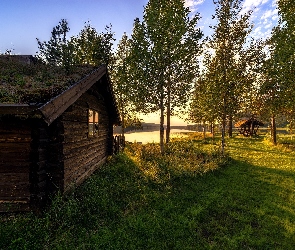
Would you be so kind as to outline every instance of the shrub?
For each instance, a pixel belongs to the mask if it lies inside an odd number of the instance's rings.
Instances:
[[[126,152],[138,165],[145,174],[150,178],[159,182],[162,182],[176,176],[185,175],[191,175],[202,174],[217,169],[227,161],[228,157],[222,156],[217,146],[207,145],[207,148],[203,147],[195,140],[185,139],[175,140],[165,145],[165,153],[161,155],[159,145],[155,143],[141,144],[132,143],[127,145]]]

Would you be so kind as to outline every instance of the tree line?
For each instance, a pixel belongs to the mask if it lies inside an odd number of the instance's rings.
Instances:
[[[184,0],[150,0],[144,9],[142,21],[137,17],[134,21],[133,30],[130,38],[125,32],[113,51],[114,34],[108,25],[105,32],[98,33],[88,22],[78,35],[67,39],[69,28],[67,21],[63,19],[53,30],[49,41],[43,42],[37,39],[39,50],[37,57],[45,63],[64,67],[66,72],[71,73],[73,65],[86,64],[98,65],[107,64],[113,83],[122,120],[123,131],[135,118],[137,113],[160,112],[160,149],[164,153],[164,125],[166,117],[166,144],[170,139],[170,116],[186,113],[191,121],[213,124],[221,124],[222,138],[222,151],[224,152],[226,132],[232,137],[232,121],[242,116],[257,117],[271,120],[272,141],[276,145],[276,116],[284,113],[290,124],[294,123],[294,108],[295,92],[294,85],[295,45],[294,19],[295,3],[291,0],[278,0],[279,20],[278,25],[272,30],[271,37],[265,40],[256,40],[250,36],[253,26],[251,22],[252,10],[242,13],[242,0],[214,0],[215,13],[212,17],[214,23],[211,36],[205,37],[198,25],[201,17],[199,13],[191,13]]]

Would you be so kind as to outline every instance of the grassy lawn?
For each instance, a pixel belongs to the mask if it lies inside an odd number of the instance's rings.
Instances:
[[[178,142],[169,148],[165,157],[160,156],[155,146],[130,146],[126,153],[114,158],[73,193],[64,200],[57,196],[50,209],[40,216],[28,214],[9,217],[2,215],[0,227],[0,249],[294,249],[295,241],[295,151],[282,146],[273,147],[261,138],[256,139],[236,137],[227,140],[227,150],[229,158],[221,159],[212,145],[203,143],[197,139]]]

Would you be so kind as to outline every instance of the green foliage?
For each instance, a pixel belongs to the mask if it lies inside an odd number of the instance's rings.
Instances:
[[[217,20],[216,25],[212,27],[213,31],[212,36],[205,41],[206,49],[203,59],[204,69],[199,79],[196,83],[192,101],[190,107],[190,118],[194,121],[208,122],[213,123],[220,120],[222,124],[222,150],[224,151],[225,142],[224,138],[227,118],[230,121],[237,113],[245,103],[255,81],[255,75],[253,70],[257,65],[256,61],[259,56],[258,49],[253,50],[255,47],[252,40],[246,48],[247,38],[251,31],[252,27],[250,21],[251,11],[241,15],[241,0],[219,0],[214,2],[216,6],[213,18]]]
[[[42,42],[37,38],[38,45],[39,51],[37,55],[37,59],[41,60],[50,65],[57,66],[63,66],[68,71],[71,64],[71,62],[69,62],[69,55],[74,51],[69,51],[70,47],[67,40],[67,34],[70,30],[68,23],[66,19],[62,19],[57,26],[54,27],[51,33],[51,36],[48,42],[44,41],[45,42]]]
[[[290,46],[290,44],[294,44],[295,40],[294,27],[295,24],[294,11],[295,6],[294,1],[278,1],[279,11],[280,16],[279,25],[273,30],[271,39],[269,41],[271,55],[267,67],[268,78],[273,90],[271,96],[275,103],[270,107],[277,106],[276,110],[285,112],[293,115],[294,105],[294,82],[295,60],[295,51],[294,46]]]
[[[106,32],[98,33],[95,28],[91,26],[89,22],[85,24],[84,28],[80,32],[77,36],[73,36],[68,40],[67,35],[70,29],[67,20],[62,19],[57,26],[54,27],[51,33],[51,38],[47,41],[42,42],[38,39],[37,39],[39,50],[37,54],[37,58],[47,64],[54,66],[59,66],[63,68],[67,74],[73,73],[73,67],[79,65],[94,65],[99,66],[102,64],[108,64],[112,59],[112,47],[114,39],[113,34],[111,30],[111,26],[106,26]]]
[[[96,29],[88,22],[80,32],[77,36],[72,36],[68,43],[73,47],[73,63],[80,65],[85,64],[89,64],[99,66],[102,64],[110,65],[109,64],[112,60],[112,47],[114,39],[114,34],[111,30],[112,26],[106,26],[105,32],[98,33]]]
[[[110,70],[113,86],[114,91],[116,95],[116,99],[118,107],[120,112],[122,123],[121,125],[122,129],[122,133],[124,136],[125,129],[129,126],[133,126],[134,123],[138,123],[140,124],[139,120],[136,116],[136,111],[132,100],[135,94],[134,92],[134,88],[132,88],[132,81],[130,65],[130,40],[125,32],[119,42],[111,64],[110,66]]]
[[[209,67],[212,71],[209,77],[214,75],[212,81],[216,92],[219,96],[218,101],[217,107],[219,107],[218,116],[221,120],[225,116],[230,115],[234,115],[238,108],[240,102],[242,102],[241,95],[248,90],[248,73],[247,66],[250,62],[245,60],[249,59],[245,55],[244,47],[246,42],[246,39],[251,30],[251,26],[249,20],[251,12],[240,16],[239,13],[241,9],[241,1],[237,0],[227,1],[222,0],[217,2],[216,13],[218,22],[214,28],[214,33],[209,43],[210,48],[215,50],[214,55],[211,61],[214,67]]]
[[[163,146],[164,130],[163,126],[165,108],[167,111],[167,127],[170,127],[170,116],[178,109],[185,107],[189,97],[189,93],[192,87],[192,82],[198,71],[197,57],[200,51],[200,46],[199,41],[202,36],[202,32],[196,26],[199,19],[199,14],[192,15],[189,10],[184,5],[184,0],[165,1],[161,0],[150,0],[145,8],[142,22],[135,18],[131,44],[130,62],[133,84],[129,86],[135,89],[133,99],[135,106],[142,112],[149,112],[160,111],[160,143],[163,152]],[[169,139],[169,128],[167,136]]]
[[[210,84],[211,77],[212,77],[210,73],[206,74],[207,75],[202,75],[196,80],[194,89],[190,104],[189,115],[189,120],[198,123],[202,122],[203,123],[208,122],[213,123],[217,121],[218,115],[218,110],[219,100],[214,96],[217,96],[217,91],[214,87],[214,84]]]
[[[267,40],[268,50],[268,57],[265,61],[263,71],[261,71],[263,77],[260,82],[260,96],[262,100],[263,114],[267,117],[272,120],[272,138],[274,145],[276,142],[276,134],[275,119],[279,114],[283,114],[287,116],[290,124],[294,118],[294,95],[295,91],[294,87],[295,55],[294,46],[290,46],[290,44],[294,44],[295,40],[294,29],[295,20],[294,15],[294,7],[295,9],[294,1],[284,0],[278,1],[279,19],[280,17],[278,26],[273,29],[271,38]]]
[[[219,149],[220,148],[212,146],[207,152],[194,140],[186,139],[175,139],[165,145],[165,152],[163,155],[160,151],[157,144],[151,143],[144,145],[131,144],[127,147],[126,151],[138,165],[143,172],[153,180],[160,182],[170,181],[170,178],[175,178],[180,175],[185,175],[192,176],[209,172],[217,169],[226,163],[227,158],[221,156]]]

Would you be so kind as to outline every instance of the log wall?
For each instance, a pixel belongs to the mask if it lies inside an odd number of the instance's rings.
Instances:
[[[0,116],[0,212],[14,211],[37,210],[46,204],[49,197],[58,191],[62,193],[67,192],[84,181],[88,177],[102,164],[106,161],[108,155],[113,154],[113,121],[111,117],[110,106],[110,100],[105,99],[107,89],[103,89],[99,84],[95,84],[85,93],[60,116],[53,123],[48,126],[41,117],[20,117],[9,115]],[[96,110],[99,113],[98,136],[88,136],[88,109]]]
[[[48,197],[53,194],[58,190],[63,191],[63,126],[59,119],[49,126],[41,119],[35,118],[18,118],[15,116],[1,117],[0,126],[0,212],[15,211],[38,210],[44,206],[48,201]]]
[[[64,141],[63,145],[64,161],[64,190],[65,192],[80,184],[100,166],[106,159],[109,154],[109,144],[111,143],[109,139],[110,131],[110,124],[108,111],[103,97],[98,93],[99,91],[94,85],[91,90],[82,95],[62,116],[62,121],[64,128]],[[99,112],[99,127],[98,136],[92,137],[88,136],[88,109],[92,109]]]
[[[30,155],[31,133],[30,124],[27,120],[11,117],[4,118],[2,117],[0,121],[0,132],[1,136],[0,139],[0,211],[28,210],[30,206]]]
[[[63,141],[63,125],[58,118],[49,127],[42,119],[32,121],[32,138],[31,147],[30,162],[31,204],[31,209],[38,210],[47,204],[49,200],[48,198],[53,195],[58,191],[63,191]]]

